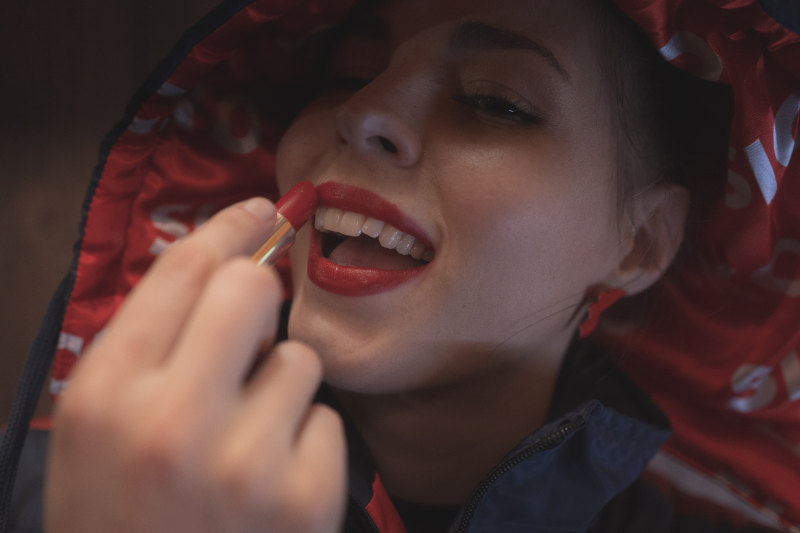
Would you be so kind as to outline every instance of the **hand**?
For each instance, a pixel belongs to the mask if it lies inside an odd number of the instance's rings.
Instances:
[[[290,341],[272,346],[282,292],[280,281],[272,269],[257,266],[241,256],[255,250],[275,222],[274,207],[264,199],[254,199],[225,209],[158,259],[74,370],[68,389],[59,400],[54,420],[45,494],[45,521],[49,532],[336,532],[342,523],[345,497],[345,448],[341,420],[330,408],[310,403],[321,379],[322,367],[317,355],[305,345]],[[258,357],[264,362],[252,370]]]

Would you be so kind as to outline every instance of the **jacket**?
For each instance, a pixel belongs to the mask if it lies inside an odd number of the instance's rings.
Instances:
[[[795,146],[800,108],[800,15],[793,3],[749,0],[617,0],[618,6],[644,30],[666,59],[702,78],[732,86],[736,99],[731,137],[729,192],[699,233],[698,241],[708,253],[682,275],[671,279],[658,308],[664,319],[637,335],[607,335],[601,339],[610,353],[634,351],[639,355],[622,360],[628,374],[671,418],[675,432],[663,448],[672,458],[716,483],[784,527],[800,523],[800,464],[793,439],[799,422],[796,407],[800,267],[798,249],[798,158]],[[320,32],[345,17],[353,0],[227,0],[189,30],[133,97],[123,117],[106,137],[88,189],[73,263],[53,298],[25,368],[11,420],[0,450],[0,527],[2,531],[30,418],[52,362],[51,393],[56,396],[66,383],[72,365],[154,259],[163,250],[223,206],[256,194],[276,198],[276,187],[262,174],[271,172],[275,147],[291,108],[291,96],[301,88],[320,46]],[[681,476],[662,469],[659,473],[678,483]]]
[[[518,532],[589,531],[603,509],[614,497],[632,484],[660,445],[671,434],[668,421],[655,405],[612,365],[600,351],[576,347],[570,353],[562,369],[547,423],[527,437],[505,456],[475,490],[469,502],[457,511],[450,532]],[[351,427],[348,431],[351,497],[346,532],[405,532],[403,523],[375,473],[365,445]],[[610,524],[608,531],[627,531]]]

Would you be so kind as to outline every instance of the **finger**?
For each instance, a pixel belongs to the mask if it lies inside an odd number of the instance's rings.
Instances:
[[[259,348],[265,340],[275,334],[283,291],[280,280],[273,269],[258,266],[244,258],[238,258],[228,262],[215,273],[194,309],[176,345],[169,365],[176,387],[194,395],[208,393],[213,387],[219,390],[236,391],[237,396]]]
[[[344,458],[346,450],[343,422],[340,415],[331,407],[323,404],[315,403],[306,411],[302,425],[299,429],[296,450],[297,458],[300,463],[312,465],[313,457],[323,457],[321,463],[326,464],[331,464],[331,459]],[[324,458],[324,449],[329,449],[328,459]],[[333,463],[340,463],[345,461],[333,461]],[[319,470],[312,467],[311,470]]]
[[[270,437],[274,432],[274,427],[284,427],[285,445],[289,446],[293,444],[322,378],[322,364],[316,353],[309,347],[297,341],[285,341],[274,347],[246,387],[241,414],[241,424],[253,434],[252,439],[257,440]]]
[[[208,280],[224,261],[235,255],[251,253],[266,236],[275,223],[275,211],[273,205],[263,198],[254,198],[222,210],[191,235],[177,242],[156,261],[151,269],[132,292],[109,325],[93,352],[103,352],[102,361],[95,364],[106,367],[112,374],[124,372],[126,368],[148,366],[162,361],[172,346]]]

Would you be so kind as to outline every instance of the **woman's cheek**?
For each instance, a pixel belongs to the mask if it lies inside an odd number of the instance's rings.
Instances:
[[[314,177],[313,173],[322,155],[328,147],[326,141],[334,138],[331,126],[327,128],[319,115],[303,111],[283,135],[276,152],[276,173],[278,184],[281,190],[286,191],[297,182]]]

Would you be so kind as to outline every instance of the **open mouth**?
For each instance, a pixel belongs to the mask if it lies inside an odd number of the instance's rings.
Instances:
[[[366,189],[343,183],[326,182],[316,186],[321,206],[317,209],[311,234],[307,268],[307,274],[311,282],[329,292],[346,296],[365,296],[388,292],[421,277],[434,257],[434,249],[424,230],[394,204]]]
[[[322,206],[317,209],[313,225],[321,234],[321,250],[322,256],[339,265],[344,266],[390,270],[398,270],[411,269],[423,266],[433,260],[434,252],[416,237],[400,230],[381,220],[358,213],[327,206]]]

